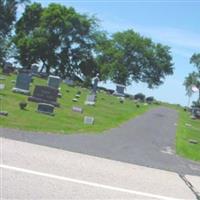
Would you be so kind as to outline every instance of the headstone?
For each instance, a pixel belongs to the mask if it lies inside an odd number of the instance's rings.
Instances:
[[[77,98],[73,98],[72,101],[74,102],[78,102],[78,99]]]
[[[34,90],[33,95],[28,98],[29,102],[30,101],[41,103],[45,103],[53,105],[59,107],[59,104],[57,103],[58,91],[57,89],[50,87],[46,86],[42,86],[36,85],[35,89]]]
[[[67,85],[72,86],[74,85],[74,81],[71,79],[69,78],[71,77],[66,77],[64,81]]]
[[[44,113],[42,114],[54,115],[54,106],[50,104],[42,103],[38,103],[38,104],[37,112]]]
[[[197,140],[189,139],[189,143],[196,144],[198,144],[198,141]]]
[[[48,86],[51,87],[58,89],[59,89],[60,81],[61,81],[59,76],[54,76],[50,75],[48,79]]]
[[[8,116],[8,112],[3,110],[3,98],[4,97],[0,96],[0,115],[3,116]]]
[[[121,96],[124,97],[125,96],[124,92],[125,88],[125,85],[117,84],[116,86],[116,90],[113,94],[117,96]]]
[[[59,76],[54,76],[50,75],[48,78],[48,86],[56,89],[60,90],[59,85],[60,87],[60,82],[61,80]],[[60,97],[61,99],[62,95],[61,93],[60,93],[58,93],[58,97]]]
[[[0,76],[0,82],[2,79],[2,81],[6,80],[6,77],[4,76]]]
[[[5,84],[1,84],[0,82],[0,90],[3,90],[5,88]]]
[[[96,95],[92,94],[93,95],[88,95],[86,100],[85,103],[87,105],[95,105],[95,103]]]
[[[38,69],[40,68],[36,65],[32,65],[31,69],[31,73],[34,75],[37,75],[38,73]]]
[[[83,109],[79,107],[73,106],[72,109],[73,112],[83,113]]]
[[[84,118],[84,124],[91,125],[95,124],[94,123],[94,117],[86,116]]]
[[[27,71],[21,70],[23,71],[19,71],[19,73],[18,73],[15,86],[12,90],[14,92],[25,94],[27,95],[30,94],[29,88],[31,80],[31,78],[32,78],[30,73],[26,73],[29,71]]]
[[[78,94],[75,95],[76,98],[80,98],[80,95]]]
[[[94,79],[94,81],[92,91],[93,94],[96,94],[98,86],[99,79],[99,75],[98,73]]]

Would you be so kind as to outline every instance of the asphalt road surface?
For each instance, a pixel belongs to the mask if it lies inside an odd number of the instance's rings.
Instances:
[[[200,177],[196,176],[187,176],[187,180],[190,180],[190,187],[177,173],[149,168],[101,158],[62,150],[39,145],[2,138],[0,138],[1,149],[0,176],[0,199],[22,199],[26,200],[33,199],[100,199],[123,199],[160,200],[197,199],[197,188],[200,188]]]
[[[0,129],[0,136],[6,138],[42,145],[53,147],[65,150],[113,160],[125,162],[149,167],[171,171],[183,175],[187,174],[194,175],[200,175],[200,163],[191,161],[180,157],[175,154],[175,137],[177,117],[177,111],[161,107],[159,108],[153,109],[141,116],[129,121],[121,126],[97,135],[85,134],[74,134],[70,135],[34,133],[8,129]]]

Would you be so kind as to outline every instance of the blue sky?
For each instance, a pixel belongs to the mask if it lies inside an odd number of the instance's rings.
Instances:
[[[195,69],[189,62],[189,60],[193,53],[198,52],[200,53],[200,27],[199,23],[200,15],[200,1],[135,1],[131,0],[127,1],[109,0],[111,1],[99,0],[76,0],[72,1],[62,0],[47,0],[39,1],[35,0],[41,3],[45,6],[50,3],[55,2],[74,7],[78,12],[85,13],[89,15],[95,15],[100,21],[101,27],[109,33],[131,29],[145,36],[152,38],[154,42],[160,42],[171,47],[171,52],[173,57],[174,69],[174,75],[167,77],[163,85],[159,86],[159,88],[151,90],[147,88],[146,84],[141,83],[139,84],[132,83],[132,85],[127,88],[126,92],[134,94],[140,92],[144,93],[148,96],[153,96],[160,100],[166,101],[172,103],[178,103],[183,105],[187,105],[188,99],[185,95],[185,89],[183,85],[184,78]],[[107,82],[107,87],[116,88],[113,84]],[[196,100],[198,96],[194,94],[192,99]]]

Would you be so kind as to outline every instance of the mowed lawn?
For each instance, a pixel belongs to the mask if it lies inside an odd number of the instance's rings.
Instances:
[[[191,115],[189,112],[185,112],[183,109],[179,108],[178,110],[179,114],[179,119],[177,127],[176,140],[176,150],[178,154],[187,158],[194,159],[192,160],[200,161],[200,120],[195,120],[191,119]],[[199,143],[198,144],[194,144],[189,142],[189,140],[195,140]]]
[[[11,76],[5,76],[6,80],[0,82],[6,84],[6,88],[4,90],[0,90],[0,95],[3,96],[2,106],[2,110],[6,110],[9,113],[7,117],[0,116],[0,127],[8,127],[17,129],[33,131],[38,132],[47,132],[62,133],[66,134],[71,133],[99,133],[108,129],[119,126],[120,124],[145,112],[156,105],[148,105],[140,104],[140,108],[136,108],[136,103],[129,99],[126,99],[122,105],[119,101],[116,96],[108,95],[104,92],[98,93],[97,101],[95,106],[88,106],[84,105],[85,100],[87,95],[89,94],[89,90],[83,88],[77,87],[70,87],[65,84],[61,84],[61,88],[62,98],[58,98],[58,102],[62,105],[58,108],[55,108],[55,116],[50,116],[46,115],[36,112],[37,108],[37,103],[27,101],[28,97],[24,95],[12,92],[12,88],[16,84],[11,81],[16,79],[16,74]],[[32,94],[35,85],[47,85],[47,80],[42,79],[34,77],[34,82],[32,83],[30,88]],[[95,118],[95,122],[94,125],[85,125],[83,122],[85,116],[91,116]],[[72,106],[78,106],[82,107],[84,111],[82,114],[73,112],[72,110]],[[19,105],[20,101],[24,101],[28,102],[27,110],[20,110]],[[78,91],[81,91],[81,96],[78,102],[74,103],[72,100],[75,96]]]

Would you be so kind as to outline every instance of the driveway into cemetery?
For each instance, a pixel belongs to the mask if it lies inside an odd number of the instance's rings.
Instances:
[[[194,175],[200,175],[200,163],[191,161],[180,157],[175,154],[175,140],[176,124],[178,117],[176,110],[161,107],[160,108],[156,108],[149,111],[143,115],[138,117],[123,124],[121,126],[105,132],[101,134],[74,134],[68,135],[54,134],[32,133],[8,129],[0,129],[0,136],[8,138],[33,143],[58,148],[65,150],[109,159],[119,161],[160,169],[171,171],[183,175],[187,174]]]

